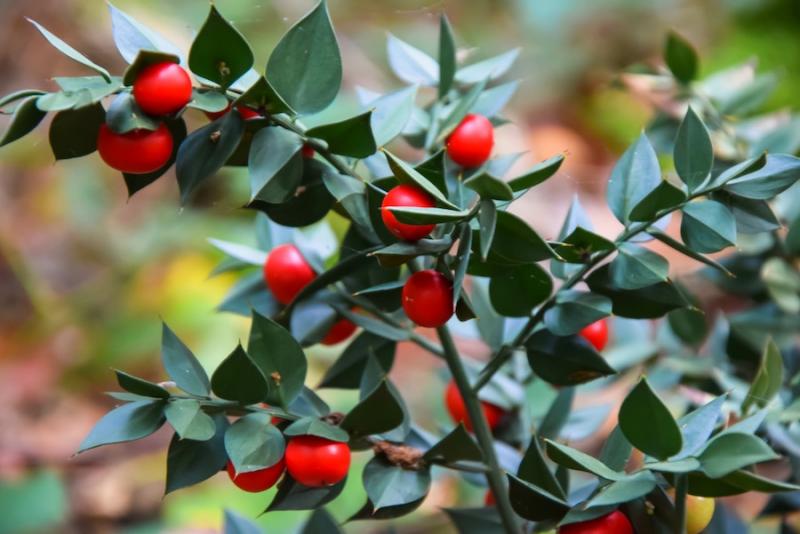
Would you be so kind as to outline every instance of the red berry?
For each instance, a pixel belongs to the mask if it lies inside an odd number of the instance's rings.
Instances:
[[[324,345],[335,345],[349,338],[355,331],[357,327],[352,322],[345,318],[342,318],[335,322],[321,342]]]
[[[173,138],[168,128],[162,122],[156,130],[152,131],[141,129],[118,135],[105,124],[101,125],[97,141],[97,150],[106,164],[115,169],[126,173],[137,174],[144,174],[156,171],[164,166],[169,160],[173,151]]]
[[[450,319],[454,310],[452,282],[439,272],[432,269],[428,269],[412,274],[405,283],[402,290],[402,306],[407,316],[419,326],[437,328],[443,325]]]
[[[248,107],[241,105],[236,107],[243,120],[247,120],[261,117],[261,115],[256,111]],[[231,108],[231,103],[226,108],[220,111],[216,112],[205,112],[206,116],[212,121],[216,120],[230,112]]]
[[[255,471],[237,474],[232,462],[229,460],[226,467],[227,473],[236,486],[245,491],[252,492],[261,492],[270,488],[276,483],[283,473],[285,469],[285,463],[282,457],[278,463],[266,468]]]
[[[381,205],[381,215],[385,226],[391,233],[400,239],[407,241],[417,241],[428,235],[434,228],[435,224],[417,225],[407,224],[399,222],[388,207],[413,207],[430,208],[435,206],[435,199],[417,186],[403,184],[395,187],[386,194]]]
[[[496,505],[496,501],[493,493],[491,490],[487,490],[485,494],[484,501],[484,505],[487,507],[495,506]]]
[[[634,530],[628,518],[621,511],[617,510],[609,514],[589,521],[574,523],[559,527],[558,534],[633,534]]]
[[[313,158],[315,154],[315,150],[310,146],[308,144],[304,144],[302,147],[302,156],[307,159],[309,159]]]
[[[180,65],[170,62],[163,62],[147,66],[139,73],[133,85],[133,94],[137,104],[144,113],[157,116],[172,114],[182,109],[192,99],[192,83],[188,74]]]
[[[580,335],[587,341],[594,346],[596,350],[601,351],[604,349],[607,344],[609,336],[609,330],[607,321],[605,319],[601,319],[585,327],[580,331]]]
[[[491,123],[486,117],[476,114],[468,114],[449,136],[446,143],[447,153],[454,162],[466,168],[478,167],[489,159],[494,143],[493,127]]]
[[[350,449],[346,443],[337,442],[316,436],[306,435],[292,438],[286,447],[285,455],[287,471],[294,480],[303,485],[311,487],[321,487],[335,484],[344,479],[347,475],[350,464]]]
[[[290,303],[301,290],[317,276],[295,245],[283,244],[273,249],[269,254],[263,270],[266,283],[278,302],[285,304]]]
[[[464,402],[462,397],[454,381],[452,379],[448,384],[445,391],[445,403],[448,411],[452,419],[457,423],[463,423],[465,427],[468,431],[472,431],[473,427]],[[481,407],[490,429],[496,428],[505,414],[505,410],[495,405],[484,401],[480,401]]]

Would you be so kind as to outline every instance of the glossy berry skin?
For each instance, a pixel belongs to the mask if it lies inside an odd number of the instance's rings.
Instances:
[[[401,223],[388,208],[393,207],[411,207],[430,208],[435,206],[435,199],[420,188],[413,185],[401,184],[391,189],[385,196],[381,205],[381,216],[384,224],[389,231],[401,240],[413,242],[425,237],[435,228],[434,224],[417,225]]]
[[[715,508],[715,498],[694,496],[688,495],[686,499],[686,530],[687,534],[699,534],[706,528],[711,521]]]
[[[350,449],[346,443],[337,442],[316,436],[305,435],[292,438],[287,445],[285,453],[286,467],[289,474],[294,480],[303,485],[311,487],[322,487],[336,484],[346,477],[349,469],[351,456]]]
[[[192,83],[188,74],[180,65],[170,62],[163,62],[147,66],[139,73],[133,85],[133,96],[138,106],[144,113],[155,116],[170,115],[182,109],[192,99]]]
[[[104,162],[111,167],[122,172],[134,174],[144,174],[156,171],[161,168],[170,160],[173,150],[173,138],[168,128],[162,122],[156,130],[152,131],[141,129],[118,135],[105,124],[101,125],[98,135],[97,144],[97,150]]]
[[[463,167],[472,168],[481,166],[489,159],[494,145],[494,136],[492,123],[485,117],[477,114],[468,114],[449,136],[446,143],[446,149],[449,156],[454,162]]]
[[[352,322],[345,318],[342,318],[335,322],[321,342],[324,345],[328,346],[337,344],[349,338],[355,331],[357,327]]]
[[[484,497],[484,505],[487,507],[491,507],[496,505],[496,500],[492,491],[491,490],[487,490]]]
[[[310,146],[306,144],[305,143],[302,147],[301,152],[302,150],[302,156],[307,159],[312,159],[315,155],[315,150]]]
[[[585,327],[580,331],[580,335],[587,341],[594,346],[597,351],[602,351],[608,343],[609,333],[608,323],[605,319],[601,319]]]
[[[243,120],[247,120],[262,117],[257,111],[245,106],[240,105],[236,108]],[[205,112],[206,116],[212,121],[216,120],[225,115],[232,109],[230,103],[226,108],[220,111],[216,112]]]
[[[284,244],[274,248],[269,254],[263,272],[266,283],[278,302],[285,305],[291,302],[302,289],[315,278],[316,274],[298,249],[294,245]]]
[[[627,517],[621,511],[617,510],[609,514],[592,520],[563,526],[558,529],[558,534],[634,534],[633,528]]]
[[[423,327],[437,328],[445,324],[453,314],[454,308],[452,282],[439,272],[432,269],[428,269],[412,274],[403,286],[401,298],[403,308],[407,316],[416,324]]]
[[[285,463],[283,457],[279,462],[267,468],[255,471],[243,473],[237,475],[234,467],[230,459],[227,463],[226,469],[230,478],[236,486],[245,491],[250,492],[262,492],[274,486],[285,470]]]
[[[472,431],[473,427],[464,402],[462,397],[454,381],[451,380],[446,387],[445,396],[445,404],[452,419],[457,423],[463,423],[465,427],[468,431]],[[495,429],[505,415],[505,411],[501,408],[493,404],[484,401],[480,401],[481,407],[490,429]],[[494,505],[494,497],[489,490],[486,497],[487,507],[490,496]]]

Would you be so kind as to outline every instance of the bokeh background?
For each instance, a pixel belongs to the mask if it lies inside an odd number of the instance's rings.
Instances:
[[[242,174],[224,173],[186,209],[179,208],[177,188],[171,173],[129,201],[121,176],[103,166],[96,155],[54,164],[43,126],[32,135],[0,150],[0,534],[31,532],[216,532],[221,526],[223,506],[255,518],[272,497],[238,492],[224,475],[162,499],[167,430],[142,441],[71,456],[90,427],[113,403],[102,392],[115,389],[112,367],[162,381],[158,354],[162,317],[192,348],[211,370],[248,331],[245,319],[214,311],[234,278],[208,276],[220,257],[205,240],[210,237],[252,244],[252,215],[239,208],[248,192]],[[676,29],[700,49],[704,74],[757,56],[761,69],[778,71],[782,84],[765,106],[766,111],[800,105],[800,5],[794,0],[403,0],[329,0],[345,63],[344,91],[330,113],[343,115],[356,107],[355,86],[384,91],[401,86],[388,69],[384,51],[387,30],[435,55],[439,12],[446,10],[455,28],[463,57],[483,58],[520,45],[524,48],[512,74],[524,81],[506,114],[514,123],[498,130],[497,153],[530,151],[520,166],[565,150],[569,157],[559,174],[516,210],[548,238],[557,233],[572,194],[578,194],[601,232],[615,233],[617,224],[606,210],[603,196],[610,165],[653,114],[645,101],[619,85],[616,73],[632,64],[657,62],[667,29]],[[50,47],[24,18],[33,18],[114,73],[125,67],[112,42],[108,11],[102,0],[0,0],[0,95],[22,88],[50,88],[52,75],[80,75],[83,71]],[[310,0],[216,0],[215,5],[250,39],[262,67],[279,36],[313,4]],[[444,420],[441,379],[434,371],[438,363],[410,346],[401,346],[392,377],[407,398],[414,418],[429,429]],[[195,0],[115,0],[115,5],[187,48],[207,11],[207,2]],[[449,532],[441,506],[482,503],[483,493],[441,473],[430,496],[413,517],[394,523],[397,532]],[[347,488],[330,511],[339,519],[349,517],[363,502],[358,459]],[[305,515],[282,511],[257,519],[270,532],[291,532]],[[311,385],[340,349],[312,349]],[[338,407],[354,402],[352,394],[323,390],[322,396]],[[347,528],[355,532],[384,532],[388,525],[362,522]],[[671,255],[681,271],[695,266]],[[548,400],[533,394],[532,402],[546,408]],[[466,347],[480,356],[481,347]]]

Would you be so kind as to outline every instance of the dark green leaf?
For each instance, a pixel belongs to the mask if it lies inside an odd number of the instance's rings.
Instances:
[[[742,175],[727,182],[725,189],[734,194],[745,198],[767,200],[784,191],[800,179],[800,158],[786,154],[772,154],[767,156],[766,164],[759,169]]]
[[[96,150],[98,132],[105,119],[105,111],[100,103],[73,110],[65,110],[56,114],[50,126],[49,135],[49,140],[53,153],[57,160],[80,157],[90,154]]]
[[[761,277],[768,292],[775,303],[780,309],[789,314],[800,314],[800,273],[792,267],[790,263],[782,258],[774,257],[769,259],[762,265],[761,272]]]
[[[349,441],[349,436],[346,431],[314,417],[305,417],[295,421],[283,430],[284,435],[288,436],[311,435],[321,437],[332,441],[343,442]]]
[[[557,439],[560,435],[562,430],[568,421],[575,396],[575,387],[562,387],[548,408],[541,421],[538,428],[538,435],[544,439]]]
[[[375,153],[377,149],[376,141],[371,128],[371,121],[372,111],[368,111],[359,115],[337,122],[323,125],[312,128],[307,131],[307,137],[322,139],[327,142],[329,148],[333,153],[356,158],[365,158]]]
[[[391,506],[387,506],[382,508],[376,509],[371,501],[368,498],[365,503],[357,512],[347,519],[348,522],[359,520],[380,520],[391,519],[401,517],[409,514],[416,510],[424,502],[424,497],[403,505]]]
[[[642,378],[627,396],[620,407],[619,418],[619,425],[625,436],[632,445],[647,454],[663,460],[681,451],[683,442],[680,428],[661,399],[654,393],[646,379]]]
[[[509,496],[512,507],[516,513],[525,519],[532,521],[556,521],[562,518],[571,508],[565,500],[511,474],[507,473],[509,484]]]
[[[649,462],[644,464],[644,467],[649,470],[654,471],[670,473],[686,473],[698,470],[700,467],[700,462],[696,459],[692,457],[687,457],[687,458],[671,460],[662,462]]]
[[[620,480],[613,482],[605,487],[588,502],[587,507],[597,507],[611,505],[615,505],[627,502],[637,499],[651,492],[656,487],[656,480],[654,475],[648,471],[640,471]]]
[[[41,121],[46,116],[46,112],[41,111],[37,106],[38,95],[26,99],[15,109],[14,114],[8,127],[0,141],[0,147],[4,146],[14,141],[23,137],[32,131]]]
[[[378,146],[384,146],[403,132],[413,114],[415,100],[417,93],[417,86],[413,85],[382,96],[369,103],[368,107],[372,109],[371,126],[375,141]]]
[[[709,134],[704,124],[691,107],[689,107],[685,116],[681,123],[675,143],[674,156],[676,171],[691,192],[698,190],[706,180],[713,166],[713,150]]]
[[[138,107],[132,94],[127,91],[116,96],[110,106],[105,116],[105,121],[109,128],[118,134],[124,134],[139,129],[154,131],[160,126],[158,121],[144,114]]]
[[[557,293],[555,305],[546,312],[544,318],[544,324],[554,334],[564,336],[578,333],[584,327],[611,314],[612,308],[611,300],[604,296],[595,293],[573,290],[562,290]]]
[[[662,282],[636,290],[620,290],[613,286],[609,274],[609,267],[606,265],[592,272],[587,280],[590,289],[594,292],[608,296],[612,301],[612,307],[614,315],[636,319],[657,318],[672,310],[689,306],[690,304],[682,294],[675,288],[674,284]]]
[[[290,477],[285,477],[279,482],[277,493],[265,512],[292,510],[307,510],[320,508],[341,494],[346,482],[346,479],[332,486],[317,487],[309,487],[299,484]]]
[[[139,74],[146,68],[152,65],[162,63],[180,63],[180,59],[178,55],[150,50],[140,50],[136,55],[134,60],[124,72],[123,83],[127,86],[132,86],[135,82]]]
[[[207,375],[200,363],[188,348],[164,322],[162,328],[161,356],[164,367],[170,378],[184,391],[193,395],[204,396],[208,395],[210,386]]]
[[[117,378],[118,384],[125,390],[142,396],[154,398],[170,398],[170,393],[160,386],[154,383],[134,376],[119,370],[115,370]]]
[[[396,348],[396,342],[366,331],[358,335],[347,347],[333,365],[329,367],[322,380],[319,387],[357,388],[369,356],[375,357],[384,370],[388,371],[392,365]]]
[[[514,264],[529,264],[553,257],[554,253],[551,247],[525,222],[517,216],[505,211],[498,211],[495,234],[489,255],[489,260],[496,258],[499,263]]]
[[[299,187],[289,199],[282,203],[276,204],[255,200],[247,207],[263,211],[273,221],[283,226],[296,227],[302,227],[310,225],[319,221],[328,213],[335,201],[323,181],[323,177],[327,172],[332,172],[329,166],[315,159],[304,159],[302,165],[302,178]]]
[[[299,534],[343,534],[336,520],[323,508],[319,508],[314,510],[309,518],[302,528]]]
[[[441,128],[438,134],[438,139],[443,142],[447,137],[461,122],[472,109],[486,86],[488,80],[483,80],[472,87],[464,94],[459,98],[446,116],[442,121]]]
[[[261,528],[256,524],[250,520],[229,510],[226,509],[224,513],[224,534],[263,534]]]
[[[721,395],[699,408],[681,417],[678,422],[683,438],[683,446],[681,450],[672,460],[676,460],[695,455],[705,444],[709,437],[713,432],[720,418],[722,406],[726,399],[726,395]]]
[[[664,57],[667,65],[672,72],[676,79],[685,84],[689,83],[696,77],[698,69],[698,60],[696,52],[693,48],[683,37],[672,31],[667,35]]]
[[[559,154],[541,162],[530,169],[522,175],[511,180],[507,183],[514,192],[518,192],[526,190],[543,182],[555,174],[559,169],[565,158],[564,154]]]
[[[504,201],[512,200],[514,195],[512,189],[503,181],[485,172],[474,175],[464,181],[463,185],[473,190],[479,194],[482,199],[490,199]]]
[[[224,399],[237,401],[242,404],[253,404],[267,399],[268,385],[267,380],[250,355],[239,345],[219,366],[212,375],[211,382],[211,387],[215,394]]]
[[[493,201],[489,200],[481,200],[480,209],[478,218],[479,224],[479,233],[480,255],[484,262],[487,258],[493,242],[497,220],[497,209]]]
[[[244,105],[257,110],[272,114],[286,113],[290,115],[294,113],[291,108],[278,93],[265,77],[260,76],[256,82],[252,85],[235,101],[234,105]]]
[[[718,192],[711,197],[722,202],[731,210],[736,221],[736,227],[737,233],[748,234],[755,234],[774,231],[781,227],[781,223],[773,212],[768,202],[764,200],[757,200],[740,197],[722,192]]]
[[[482,508],[444,508],[442,509],[448,516],[459,534],[506,534],[507,532],[496,509],[494,508],[480,507]]]
[[[726,267],[712,259],[692,250],[682,243],[656,228],[652,227],[648,229],[648,233],[655,238],[675,250],[689,257],[705,264],[729,276],[734,276]]]
[[[603,479],[615,481],[624,479],[627,475],[623,472],[614,470],[610,468],[602,462],[591,456],[576,449],[555,442],[550,440],[546,440],[546,448],[548,457],[558,464],[574,470],[584,471],[595,475]]]
[[[192,94],[192,98],[187,105],[187,107],[210,113],[216,113],[226,111],[231,104],[226,96],[221,92],[215,89],[198,88],[194,88]]]
[[[254,65],[254,55],[248,43],[241,33],[228,22],[219,12],[213,4],[205,21],[195,37],[189,53],[188,65],[194,74],[217,83],[223,87],[227,87],[246,73]]]
[[[302,180],[304,163],[301,151],[303,144],[302,138],[288,130],[276,126],[264,128],[255,133],[252,140],[248,161],[248,168],[250,180],[251,200],[258,200],[273,203],[281,203],[292,197]]]
[[[218,415],[214,417],[216,433],[210,440],[198,441],[187,439],[180,439],[176,433],[170,443],[167,456],[166,493],[196,484],[210,478],[224,468],[228,460],[224,442],[224,437],[229,425],[225,415]]]
[[[368,462],[363,471],[363,483],[368,497],[376,510],[383,508],[408,504],[424,498],[429,489],[431,481],[430,473],[427,469],[419,470],[404,469],[389,463],[382,457],[377,456]]]
[[[438,208],[395,207],[388,208],[395,216],[402,223],[419,225],[461,221],[469,215],[469,211],[465,210],[457,210]]]
[[[631,211],[629,217],[631,221],[651,221],[656,219],[658,214],[664,211],[673,209],[686,201],[687,197],[686,193],[681,189],[673,185],[666,180],[662,180],[657,187],[644,197]]]
[[[440,17],[439,52],[438,96],[441,98],[447,94],[451,87],[454,79],[456,68],[456,47],[454,38],[452,28],[446,14],[442,13]]]
[[[721,187],[735,178],[758,171],[766,165],[767,157],[766,152],[759,155],[732,166],[726,168],[716,176],[712,178],[711,182],[705,189],[713,189]]]
[[[379,434],[390,431],[401,424],[404,418],[403,410],[390,390],[387,381],[383,380],[370,394],[365,397],[347,414],[340,426],[349,433],[352,439],[364,437],[375,434]]]
[[[661,175],[658,160],[655,152],[646,135],[642,133],[636,142],[621,157],[612,171],[607,190],[607,198],[608,204],[617,219],[624,224],[628,224],[631,211],[654,189],[661,183]]]
[[[617,257],[610,263],[610,274],[614,287],[625,290],[634,290],[644,288],[668,279],[669,265],[666,259],[654,252],[642,247],[628,243],[624,243],[619,246]]]
[[[409,340],[410,335],[408,331],[398,327],[393,326],[381,320],[376,319],[360,313],[356,313],[344,307],[338,306],[336,308],[341,315],[366,331],[388,340],[397,341]]]
[[[708,330],[705,314],[702,310],[691,308],[681,309],[670,312],[667,317],[670,328],[680,340],[688,345],[699,346],[705,338]]]
[[[228,457],[233,464],[237,474],[255,471],[274,465],[284,457],[285,442],[280,430],[271,424],[271,415],[264,413],[252,413],[236,420],[226,431],[224,441]]]
[[[99,446],[137,440],[148,436],[160,428],[165,421],[163,413],[164,401],[147,400],[128,403],[118,407],[109,412],[94,426],[89,434],[83,441],[78,449],[79,453]]]
[[[703,200],[687,204],[683,209],[683,215],[681,225],[681,237],[688,247],[700,253],[707,253],[716,252],[729,246],[733,246],[736,242],[736,222],[730,210],[721,203],[713,200]]]
[[[418,186],[436,199],[438,205],[453,210],[458,210],[459,208],[450,202],[441,190],[437,187],[423,175],[412,167],[389,152],[385,150],[384,151],[389,165],[395,178],[402,183],[406,183]]]
[[[603,446],[600,456],[600,461],[613,470],[618,471],[623,471],[631,456],[633,448],[618,425],[617,425],[611,433]]]
[[[216,425],[214,419],[202,411],[200,403],[196,400],[192,399],[174,399],[165,406],[164,413],[167,420],[181,438],[199,441],[203,441],[211,439],[216,434]]]
[[[779,349],[772,339],[768,339],[763,351],[759,368],[754,379],[742,404],[742,412],[746,414],[750,406],[755,405],[761,407],[766,406],[779,391],[783,382],[783,359]]]
[[[272,405],[287,406],[299,395],[303,387],[307,370],[307,363],[305,355],[301,347],[288,331],[275,322],[254,312],[248,345],[248,353],[252,359],[267,379],[269,390],[266,400]]]
[[[581,341],[575,337],[564,337],[554,336],[546,330],[541,330],[530,337],[526,344],[529,364],[536,375],[554,385],[575,385],[613,374],[616,372],[590,345]]]
[[[342,73],[341,57],[326,2],[322,0],[315,8],[289,29],[272,52],[267,65],[267,79],[290,106],[299,113],[313,113],[326,108],[335,98],[341,85]]]
[[[33,20],[28,18],[27,20],[37,28],[37,29],[48,41],[52,45],[63,54],[73,60],[101,74],[107,81],[111,82],[111,76],[107,70],[91,61],[86,56],[79,52],[49,31],[38,23]]]
[[[441,461],[447,463],[451,463],[461,461],[473,461],[480,462],[483,458],[482,452],[472,436],[468,433],[463,425],[459,423],[456,428],[425,452],[423,458],[427,461],[432,462]]]
[[[520,317],[529,315],[533,307],[547,299],[553,290],[552,280],[545,270],[535,263],[529,263],[506,268],[498,275],[491,278],[489,286],[489,295],[494,309],[502,315],[513,317]]]
[[[21,100],[25,100],[31,97],[45,95],[44,91],[32,89],[26,89],[13,92],[1,97],[0,98],[0,109],[5,108],[12,104]]]
[[[453,272],[453,300],[457,302],[462,293],[463,285],[469,263],[469,258],[471,253],[472,241],[472,231],[468,223],[462,224],[458,239],[459,243],[455,258],[455,266]]]
[[[699,454],[698,458],[706,475],[712,478],[720,478],[737,470],[754,464],[779,458],[777,454],[761,439],[751,434],[732,432],[720,435],[711,440]]]
[[[531,438],[530,443],[523,457],[517,472],[517,477],[522,480],[545,490],[550,494],[558,497],[563,500],[566,498],[565,493],[563,489],[548,466],[545,460],[536,435]]]
[[[244,122],[238,113],[227,113],[222,117],[207,125],[192,132],[180,146],[177,156],[176,171],[182,203],[186,203],[194,191],[201,183],[219,170],[235,151],[244,134]]]

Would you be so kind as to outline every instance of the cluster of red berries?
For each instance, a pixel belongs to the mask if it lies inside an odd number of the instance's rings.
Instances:
[[[230,478],[240,489],[250,492],[261,492],[273,487],[285,471],[296,482],[309,487],[322,487],[336,484],[346,477],[350,466],[351,456],[349,447],[346,443],[338,442],[311,435],[304,435],[291,438],[286,446],[284,455],[276,464],[263,469],[237,474],[231,461],[228,461],[226,469]]]

